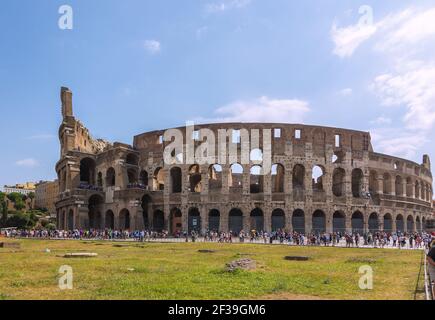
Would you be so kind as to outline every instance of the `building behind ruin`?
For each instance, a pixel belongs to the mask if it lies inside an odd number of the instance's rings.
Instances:
[[[235,123],[195,125],[194,130],[209,129],[218,136],[218,129],[228,129],[227,143],[241,149],[241,143],[233,136],[244,129],[260,129],[260,145],[252,153],[260,154],[268,145],[263,145],[262,129],[271,129],[272,171],[263,175],[261,165],[254,161],[241,165],[240,156],[232,162],[208,164],[164,164],[163,153],[169,141],[163,141],[164,130],[144,133],[134,137],[132,145],[93,139],[89,132],[73,115],[72,92],[67,88],[61,88],[61,95],[63,120],[59,130],[61,153],[56,167],[59,183],[59,200],[56,205],[58,227],[64,229],[91,228],[166,230],[170,233],[215,230],[238,232],[242,230],[270,231],[280,229],[303,232],[344,231],[421,231],[432,216],[432,179],[430,159],[424,154],[421,164],[392,156],[378,153],[373,150],[369,132],[296,124],[257,124]],[[194,145],[200,145],[199,139],[193,135]],[[186,130],[180,127],[185,142]]]

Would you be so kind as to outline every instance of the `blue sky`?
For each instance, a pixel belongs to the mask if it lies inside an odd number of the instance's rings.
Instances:
[[[106,0],[46,1],[2,0],[0,15],[0,134],[2,141],[0,156],[0,185],[55,178],[54,166],[59,156],[57,130],[61,121],[59,94],[60,86],[67,86],[74,92],[74,113],[91,131],[94,137],[131,143],[134,135],[151,130],[183,125],[187,120],[208,121],[245,121],[294,122],[342,127],[370,131],[375,150],[421,162],[422,153],[428,153],[435,160],[432,144],[435,133],[435,4],[431,1],[402,1],[398,0],[370,1],[209,0],[159,1],[128,0],[122,1]],[[73,30],[61,30],[58,26],[59,6],[69,4],[73,10]],[[368,7],[373,14],[373,19],[367,19]]]

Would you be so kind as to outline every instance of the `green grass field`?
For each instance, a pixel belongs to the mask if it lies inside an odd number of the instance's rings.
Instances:
[[[71,241],[48,241],[18,240],[21,244],[21,250],[0,249],[0,299],[275,299],[413,299],[418,277],[422,252],[385,249],[357,249],[277,246],[241,244],[181,243],[176,244],[142,243],[122,243]],[[225,264],[240,257],[249,257],[257,262],[257,270],[230,273],[225,271]],[[370,265],[374,271],[374,290],[360,290],[358,284],[360,276],[358,272],[360,265]],[[62,290],[58,289],[59,267],[66,264],[73,268],[74,275],[73,290]],[[97,252],[99,257],[84,259],[67,259],[59,256],[69,252]],[[285,255],[302,255],[312,257],[308,262],[285,261]],[[199,253],[198,249],[212,249],[215,253]],[[50,249],[50,253],[45,252],[46,247]]]

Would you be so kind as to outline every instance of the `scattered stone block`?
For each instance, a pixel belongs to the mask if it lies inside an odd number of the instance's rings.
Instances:
[[[62,256],[65,258],[89,258],[96,257],[99,255],[96,253],[88,253],[82,252],[84,253],[68,253]]]
[[[231,262],[226,265],[226,270],[229,272],[233,272],[239,269],[240,270],[252,270],[256,269],[256,261],[253,260],[248,258],[244,258],[246,259],[241,259],[235,260]]]
[[[213,253],[217,251],[212,250],[204,249],[198,250],[199,253]]]
[[[310,260],[310,257],[302,256],[288,256],[284,257],[285,260],[292,261],[306,261]]]
[[[4,248],[17,249],[21,249],[21,244],[18,242],[0,242],[0,248]]]

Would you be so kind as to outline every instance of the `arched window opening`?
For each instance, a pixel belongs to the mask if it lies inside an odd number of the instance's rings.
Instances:
[[[336,168],[333,173],[333,184],[332,188],[333,194],[337,197],[339,197],[344,196],[345,192],[345,170],[341,168]]]
[[[170,173],[172,188],[172,193],[181,193],[182,191],[182,173],[181,168],[177,167],[173,167],[172,169],[171,167]]]
[[[314,166],[312,172],[312,187],[314,191],[324,191],[323,182],[323,178],[325,174],[325,171],[323,167],[319,166]]]
[[[363,189],[362,191],[363,185],[363,173],[361,169],[354,169],[352,172],[352,191],[353,197],[358,198],[362,197],[362,195]]]
[[[164,190],[165,182],[165,174],[163,169],[161,168],[157,168],[154,173],[153,182],[154,185],[153,186],[154,191],[162,191]]]
[[[111,187],[115,186],[116,178],[114,167],[113,169],[112,167],[108,169],[106,173],[106,185],[107,187]]]
[[[262,167],[260,166],[253,166],[250,171],[250,193],[262,193],[263,191],[263,177]]]
[[[284,192],[284,183],[285,173],[284,166],[280,164],[274,164],[271,169],[272,181],[272,192],[275,193],[280,193]]]
[[[190,188],[190,192],[200,193],[202,190],[202,178],[199,165],[192,165],[189,170],[189,178]]]
[[[304,181],[305,177],[305,167],[302,165],[298,164],[294,166],[293,171],[293,175],[292,179],[293,185],[293,189],[304,189],[305,187]]]
[[[218,190],[222,188],[222,183],[223,171],[222,166],[218,164],[214,164],[209,167],[208,175],[209,183],[209,190]]]

